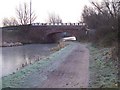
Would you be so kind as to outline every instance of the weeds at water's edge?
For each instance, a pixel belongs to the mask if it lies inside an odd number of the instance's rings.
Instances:
[[[67,45],[68,45],[66,42],[63,41],[59,42],[59,44],[55,47],[50,49],[50,51],[58,51],[63,48]]]

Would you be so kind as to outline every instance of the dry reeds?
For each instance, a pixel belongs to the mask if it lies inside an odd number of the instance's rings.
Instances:
[[[60,41],[58,45],[55,47],[50,49],[50,51],[58,51],[66,46],[66,45],[64,41]]]

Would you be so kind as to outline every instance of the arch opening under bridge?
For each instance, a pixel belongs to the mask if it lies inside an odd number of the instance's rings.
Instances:
[[[56,32],[50,33],[47,35],[46,36],[47,42],[52,43],[58,42],[62,39],[68,37],[75,37],[77,40],[77,36],[72,33],[68,32],[63,32],[65,31],[61,32]]]

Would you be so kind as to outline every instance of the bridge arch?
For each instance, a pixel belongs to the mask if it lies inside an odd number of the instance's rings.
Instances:
[[[76,37],[76,41],[78,38],[78,32],[76,31],[72,32],[69,30],[62,30],[58,31],[54,30],[56,31],[51,31],[51,32],[46,34],[46,41],[51,43],[56,42],[65,37],[69,37],[72,36]]]

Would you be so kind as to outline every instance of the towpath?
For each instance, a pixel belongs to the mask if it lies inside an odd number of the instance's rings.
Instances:
[[[65,58],[65,61],[64,61],[60,64],[58,68],[57,68],[51,72],[49,73],[47,78],[43,83],[36,87],[39,88],[86,88],[88,87],[89,75],[89,51],[86,47],[86,45],[80,44],[77,43],[77,47]]]

